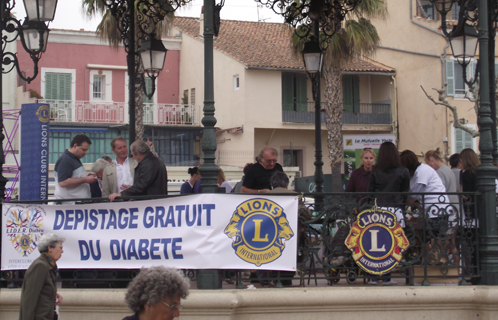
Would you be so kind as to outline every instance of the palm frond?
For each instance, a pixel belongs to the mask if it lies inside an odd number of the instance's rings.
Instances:
[[[81,7],[86,16],[91,17],[93,17],[98,14],[102,14],[103,15],[107,9],[104,0],[82,0]]]
[[[362,0],[358,5],[355,10],[355,14],[361,17],[370,19],[371,18],[379,18],[384,19],[388,17],[388,13],[387,4],[386,0]]]

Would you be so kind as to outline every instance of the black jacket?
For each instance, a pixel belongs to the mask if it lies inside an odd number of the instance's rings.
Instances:
[[[410,177],[408,169],[404,167],[400,167],[386,171],[379,170],[374,167],[371,172],[369,181],[368,192],[409,192],[410,186]],[[377,200],[377,205],[380,207],[395,207],[402,208],[406,202],[406,196],[396,195],[389,195],[385,194],[376,196]]]
[[[121,192],[122,197],[123,196],[152,195],[167,195],[167,173],[165,165],[161,160],[150,152],[149,151],[139,163],[135,170],[134,181],[133,186]]]

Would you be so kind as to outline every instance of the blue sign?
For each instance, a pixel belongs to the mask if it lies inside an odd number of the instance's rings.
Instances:
[[[35,200],[48,198],[48,183],[49,161],[48,153],[49,151],[49,129],[50,107],[48,104],[23,104],[21,108],[21,141],[20,145],[21,159],[20,189],[19,200]]]

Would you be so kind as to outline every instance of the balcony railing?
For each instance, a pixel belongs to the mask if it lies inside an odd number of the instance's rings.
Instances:
[[[195,107],[198,107],[194,105],[176,104],[150,104],[146,103],[144,106],[144,124],[152,124],[171,125],[188,126],[199,125],[200,121],[199,116],[196,112],[201,109]],[[157,112],[157,116],[155,116],[154,108],[155,107]]]
[[[344,110],[342,118],[342,124],[392,124],[391,106],[390,104],[360,103],[360,113],[352,113]],[[314,123],[315,121],[314,102],[308,102],[307,107],[307,111],[282,111],[282,121],[290,123]],[[321,123],[326,123],[326,118],[324,113],[322,110],[321,117]],[[321,104],[323,110],[325,106],[324,101]]]
[[[83,101],[40,99],[37,103],[45,103],[50,105],[50,119],[54,122],[70,122],[93,123],[100,123],[119,124],[128,123],[128,104],[123,102],[105,102]],[[179,126],[200,126],[200,117],[199,113],[201,109],[199,106],[178,104],[154,104],[146,103],[144,106],[144,124],[176,125]]]

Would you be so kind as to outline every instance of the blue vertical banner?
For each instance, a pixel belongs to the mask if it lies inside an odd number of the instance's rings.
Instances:
[[[21,167],[19,195],[19,200],[35,200],[48,198],[48,184],[49,162],[48,151],[49,153],[49,124],[50,106],[47,104],[31,103],[33,104],[23,104],[21,108],[21,135],[20,139]]]

